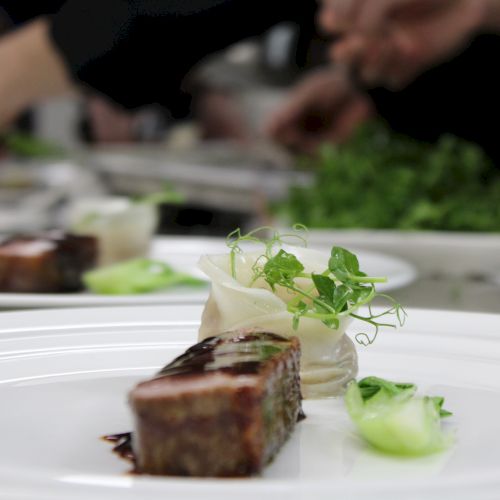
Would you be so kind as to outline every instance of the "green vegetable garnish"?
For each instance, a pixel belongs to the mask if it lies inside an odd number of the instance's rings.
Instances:
[[[311,227],[318,228],[366,228],[383,229],[473,231],[500,231],[500,171],[494,168],[491,161],[478,146],[452,136],[444,136],[435,144],[425,143],[394,133],[384,123],[377,122],[364,125],[348,143],[340,146],[326,145],[319,150],[317,156],[305,159],[304,166],[315,176],[311,186],[296,186],[291,189],[288,200],[277,209],[291,221],[299,220]]]
[[[443,431],[441,427],[441,419],[452,415],[448,411],[443,409],[444,397],[422,397],[416,396],[417,387],[413,384],[392,382],[375,377],[367,377],[358,382],[353,381],[349,384],[345,397],[346,406],[351,417],[363,438],[376,448],[389,454],[413,456],[424,455],[444,450],[454,441],[451,434]]]
[[[64,156],[65,152],[61,147],[45,140],[43,140],[26,133],[15,131],[8,131],[0,135],[0,141],[7,149],[10,152],[21,157],[30,158],[58,158]]]
[[[97,294],[114,295],[122,295],[146,293],[166,288],[177,285],[197,286],[207,284],[203,281],[183,273],[176,272],[166,263],[143,258],[132,260],[87,272],[83,278],[84,283],[89,290]]]
[[[376,291],[376,284],[385,282],[386,278],[368,276],[360,270],[358,259],[354,254],[341,247],[333,247],[327,268],[322,273],[307,273],[304,266],[295,255],[281,248],[285,239],[294,238],[305,245],[305,239],[297,232],[306,228],[301,225],[294,225],[295,232],[291,234],[281,234],[269,227],[260,228],[243,235],[239,228],[229,235],[227,241],[230,251],[231,271],[233,278],[237,278],[236,255],[242,252],[240,245],[246,242],[263,244],[265,251],[256,261],[253,267],[253,276],[248,286],[255,286],[261,278],[274,292],[280,288],[287,292],[290,298],[287,302],[287,309],[293,316],[293,328],[297,330],[301,318],[316,318],[332,329],[338,329],[342,318],[349,316],[370,324],[374,329],[374,334],[361,333],[356,335],[356,340],[363,345],[371,344],[375,339],[380,327],[396,327],[396,323],[387,323],[379,321],[383,316],[394,315],[400,327],[404,322],[406,313],[400,304],[391,297]],[[369,304],[377,297],[384,299],[390,303],[390,308],[375,315]],[[261,239],[255,235],[264,230],[271,231],[273,235],[267,239]],[[357,310],[363,306],[368,306],[368,315],[361,315]]]
[[[177,191],[168,183],[164,183],[163,190],[158,192],[151,193],[147,195],[138,197],[139,198],[134,199],[134,202],[140,204],[158,205],[163,204],[181,204],[185,202],[185,198],[182,194]]]

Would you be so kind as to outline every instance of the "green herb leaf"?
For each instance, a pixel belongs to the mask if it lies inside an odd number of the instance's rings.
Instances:
[[[333,304],[335,311],[339,313],[345,310],[349,303],[354,304],[359,303],[361,295],[357,290],[354,290],[347,285],[341,284],[335,289],[333,299]]]
[[[263,273],[267,282],[274,289],[275,285],[288,286],[293,286],[293,280],[304,271],[304,267],[298,260],[296,256],[281,249],[276,255],[268,260],[264,266]]]
[[[331,318],[326,318],[322,320],[322,323],[326,325],[328,327],[334,330],[337,330],[340,326],[340,321],[338,318],[334,317],[329,317]]]
[[[359,263],[357,257],[346,249],[339,247],[333,247],[331,253],[331,257],[329,261],[329,269],[336,278],[342,281],[352,276],[356,276],[359,271]]]
[[[416,391],[416,385],[408,383],[398,383],[371,376],[373,377],[366,377],[358,382],[358,386],[361,392],[364,401],[369,399],[381,390],[386,390],[389,394],[394,396],[410,389]]]
[[[329,270],[339,281],[347,281],[354,286],[358,283],[368,283],[385,282],[387,278],[375,277],[368,277],[365,273],[360,271],[358,258],[351,252],[341,247],[332,247],[331,256],[329,260]]]
[[[432,401],[436,408],[439,412],[441,418],[445,418],[449,417],[453,415],[453,413],[443,408],[442,408],[444,403],[444,399],[445,398],[437,396],[439,397],[430,397],[429,399]]]
[[[301,301],[297,304],[297,305],[294,311],[293,322],[292,326],[294,330],[297,330],[299,326],[300,320],[301,317],[307,312],[308,308],[307,304],[305,302]]]
[[[334,299],[337,287],[333,279],[327,276],[312,273],[311,277],[320,297],[324,300],[333,305],[335,299]]]

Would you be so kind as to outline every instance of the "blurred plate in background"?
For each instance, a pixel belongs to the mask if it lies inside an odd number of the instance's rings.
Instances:
[[[41,308],[142,305],[181,304],[201,304],[206,301],[209,291],[209,284],[207,280],[207,285],[199,287],[178,287],[154,293],[138,295],[107,296],[87,293],[67,294],[34,294],[0,293],[0,308]],[[185,272],[202,279],[206,277],[196,266],[201,255],[208,254],[226,253],[228,249],[223,238],[177,237],[156,237],[153,243],[150,256],[155,259],[164,261],[179,271]],[[408,285],[416,279],[416,270],[412,265],[401,259],[386,255],[363,251],[356,251],[363,271],[370,275],[384,276],[388,277],[388,282],[377,286],[377,290],[384,291],[396,289]],[[310,246],[327,252],[332,248],[319,244]]]
[[[397,256],[410,262],[418,268],[419,274],[458,277],[484,277],[489,279],[494,268],[500,270],[500,233],[436,231],[367,230],[354,229],[350,230],[323,230],[309,229],[308,234],[309,246],[315,248],[329,247],[333,244],[350,248],[357,248]]]

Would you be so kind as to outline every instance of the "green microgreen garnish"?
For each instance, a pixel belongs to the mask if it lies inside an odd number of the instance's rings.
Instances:
[[[308,245],[306,239],[300,233],[308,230],[302,225],[298,224],[293,227],[294,232],[282,234],[270,227],[261,227],[243,235],[239,228],[228,235],[227,244],[230,249],[230,271],[233,278],[237,280],[236,255],[242,253],[241,244],[248,243],[260,244],[264,246],[264,253],[257,258],[252,268],[253,275],[248,287],[256,286],[259,280],[263,280],[275,293],[278,287],[289,293],[291,299],[287,301],[287,309],[293,316],[293,328],[297,330],[301,318],[311,318],[319,320],[331,329],[339,329],[341,319],[350,316],[371,325],[375,329],[371,334],[359,333],[355,337],[359,344],[366,345],[373,343],[381,327],[395,327],[404,325],[406,314],[402,306],[391,297],[376,291],[376,284],[386,282],[386,277],[369,277],[360,270],[358,258],[354,254],[343,248],[335,246],[331,249],[331,256],[326,269],[320,273],[307,273],[304,266],[294,254],[281,247],[292,240],[297,241],[304,246]],[[390,303],[390,307],[383,312],[373,313],[370,303],[377,297]],[[379,320],[390,315],[395,316],[397,323],[387,323]],[[363,306],[368,306],[368,315],[362,315],[356,311]],[[259,237],[258,233],[268,232],[272,235],[265,239]]]

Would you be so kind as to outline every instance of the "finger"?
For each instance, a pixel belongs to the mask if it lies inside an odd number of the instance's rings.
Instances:
[[[410,54],[414,52],[417,48],[419,41],[415,35],[414,31],[410,29],[406,29],[403,27],[393,26],[390,33],[391,40],[397,50],[402,54]]]
[[[366,3],[371,3],[367,0],[323,0],[323,12],[330,12],[324,16],[329,16],[326,21],[330,23],[330,29],[337,31],[346,31],[351,29],[356,24],[356,20],[360,12],[363,10]]]
[[[294,126],[298,122],[299,122],[302,115],[307,108],[303,101],[296,96],[292,96],[288,102],[271,117],[268,123],[268,129],[271,134],[276,134],[278,135],[284,133],[289,128]]]
[[[341,144],[349,140],[360,125],[370,119],[374,114],[373,107],[368,99],[362,98],[355,98],[348,102],[332,116],[330,121],[331,126],[321,133],[302,133],[297,139],[293,146],[293,150],[312,154],[317,153],[320,146],[325,143]]]
[[[265,135],[271,139],[279,144],[284,146],[289,147],[295,143],[297,139],[298,132],[295,127],[294,123],[277,121],[275,119],[274,123],[270,123],[266,126]]]
[[[331,113],[336,113],[351,96],[353,88],[347,79],[340,72],[329,69],[320,71],[308,76],[306,80],[293,91],[291,96],[282,108],[272,115],[265,126],[265,134],[282,144],[295,147],[303,141],[304,134],[308,134],[314,129],[315,133],[329,126]]]
[[[283,106],[270,117],[265,127],[265,134],[280,143],[289,146],[294,144],[303,124],[304,116],[309,108],[309,104],[305,102],[303,98],[295,92]]]
[[[281,140],[281,137],[288,123],[286,119],[284,119],[282,111],[276,112],[268,119],[264,125],[264,133],[265,135],[278,140]]]
[[[279,138],[282,145],[291,149],[297,148],[303,141],[303,133],[298,129],[292,128],[288,128],[281,134]]]
[[[330,68],[326,68],[315,72],[307,76],[294,91],[291,98],[283,109],[283,113],[292,118],[296,118],[306,113],[312,108],[318,108],[318,103],[321,107],[325,100],[331,106],[335,107],[336,104],[345,100],[345,96],[351,92],[352,86],[350,82],[343,73]]]
[[[331,55],[332,59],[336,62],[348,66],[355,66],[362,55],[367,49],[367,40],[364,36],[353,34],[337,42],[332,46]]]
[[[362,79],[369,85],[382,84],[388,88],[396,90],[402,88],[407,84],[418,74],[420,66],[420,56],[417,45],[413,44],[411,39],[408,38],[406,33],[401,35],[396,32],[388,35],[381,40],[374,41],[372,45],[372,50],[366,54],[364,59],[360,64],[362,70],[360,71]]]
[[[458,0],[411,0],[413,1],[402,2],[395,5],[390,15],[393,20],[398,23],[411,23],[436,17],[443,13],[450,11],[450,8],[457,8],[463,12],[465,12],[463,6],[460,6]]]
[[[309,91],[309,80],[306,80],[306,82],[301,84],[293,90],[287,100],[281,106],[271,117],[268,122],[267,128],[270,134],[279,134],[281,130],[299,121],[304,112],[307,110],[311,102],[317,97],[317,93]]]
[[[404,7],[414,2],[423,1],[421,0],[373,0],[364,4],[363,9],[359,9],[355,27],[364,33],[379,34],[386,30],[391,21],[390,13],[396,9]]]
[[[364,52],[362,59],[359,64],[359,72],[361,77],[364,82],[370,85],[374,85],[386,81],[391,77],[393,72],[398,70],[397,65],[398,60],[397,55],[397,50],[391,40],[386,38],[382,39],[372,39],[369,49]]]
[[[327,33],[336,33],[337,25],[335,13],[331,8],[325,6],[320,9],[318,17],[318,22],[320,29]]]
[[[393,90],[399,90],[404,87],[412,81],[425,69],[429,62],[425,56],[425,50],[422,45],[421,40],[412,37],[406,33],[394,33],[394,46],[396,50],[395,58],[395,62],[392,69],[389,73],[386,86]]]
[[[290,139],[286,144],[282,143],[282,145],[287,147],[291,151],[295,153],[307,154],[314,155],[322,144],[327,141],[323,133],[313,133],[302,131],[296,131],[296,133],[288,139]]]
[[[333,126],[323,138],[323,141],[333,142],[339,144],[347,142],[351,138],[353,134],[360,125],[370,119],[374,114],[373,108],[369,101],[364,99],[359,99],[351,102],[336,119],[334,129]]]
[[[324,138],[320,138],[317,136],[302,136],[300,141],[295,145],[294,150],[296,152],[311,155],[317,154],[320,147],[325,141]]]
[[[426,48],[429,42],[429,37],[423,37],[419,29],[412,29],[408,26],[402,27],[395,26],[386,37],[387,45],[378,65],[378,71],[385,86],[393,90],[399,90],[415,79],[425,68],[428,64],[427,52]]]
[[[355,28],[365,33],[380,33],[385,31],[394,24],[401,23],[413,23],[420,19],[425,19],[441,11],[446,10],[457,5],[457,0],[377,0],[365,3],[363,8],[358,10]]]

